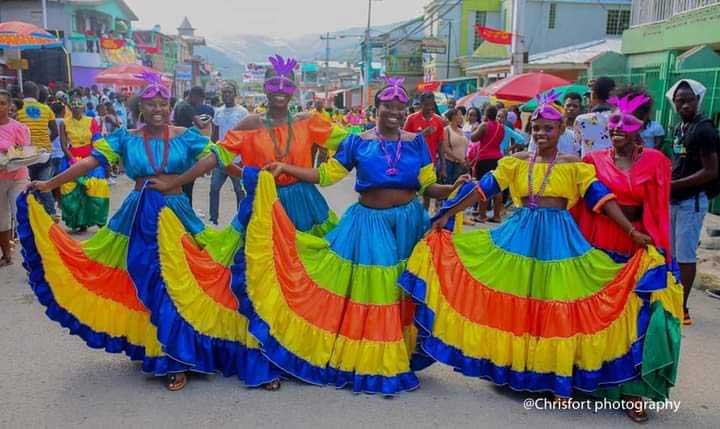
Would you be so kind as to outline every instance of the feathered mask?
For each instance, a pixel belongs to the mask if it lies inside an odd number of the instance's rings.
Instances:
[[[161,75],[160,74],[145,70],[141,73],[134,76],[145,81],[149,84],[140,92],[139,97],[142,99],[150,99],[159,96],[168,100],[171,98],[170,90],[163,84]]]
[[[407,92],[402,85],[405,79],[404,77],[382,77],[385,81],[387,86],[380,92],[378,96],[378,100],[385,102],[391,101],[395,99],[405,104],[408,103],[409,99]]]
[[[554,90],[551,90],[536,97],[538,102],[538,106],[531,116],[531,120],[544,119],[555,121],[562,121],[563,115],[554,104],[559,98],[560,94]]]
[[[292,96],[298,88],[291,78],[294,69],[298,64],[296,60],[292,58],[284,59],[281,55],[277,55],[268,58],[273,67],[276,75],[265,80],[264,85],[264,89],[266,93],[283,93]]]
[[[636,110],[651,100],[648,96],[641,94],[634,95],[629,94],[622,98],[612,97],[607,101],[618,108],[609,116],[607,126],[609,130],[619,129],[624,132],[631,133],[638,131],[644,126],[644,122],[633,115]]]

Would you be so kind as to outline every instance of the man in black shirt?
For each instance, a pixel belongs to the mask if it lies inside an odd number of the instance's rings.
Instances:
[[[683,122],[675,129],[673,149],[674,155],[671,188],[671,219],[673,256],[677,259],[680,267],[681,280],[684,290],[684,325],[692,325],[688,309],[687,302],[696,274],[696,253],[705,214],[708,209],[708,194],[715,194],[714,187],[718,177],[718,151],[720,144],[717,131],[710,120],[701,114],[698,110],[706,89],[696,81],[682,80],[672,87],[668,95],[672,100],[675,109]]]
[[[210,136],[212,132],[212,121],[214,114],[214,109],[210,106],[204,103],[205,97],[205,92],[202,87],[196,86],[191,89],[187,98],[176,105],[173,116],[174,124],[181,127],[190,128],[194,126],[198,128],[203,134]],[[190,201],[192,207],[194,181],[182,186],[183,191]]]

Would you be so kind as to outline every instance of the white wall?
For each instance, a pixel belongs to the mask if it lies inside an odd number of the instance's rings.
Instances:
[[[538,53],[595,40],[622,37],[618,35],[607,35],[606,30],[608,10],[622,9],[629,10],[632,3],[628,0],[599,1],[588,0],[566,1],[543,1],[529,0],[525,9],[525,41],[530,54]],[[556,3],[556,22],[555,29],[548,29],[548,18],[551,3]],[[511,0],[504,0],[502,7],[508,10],[507,14],[509,25],[512,23]]]
[[[19,21],[31,23],[40,27],[43,27],[42,16],[42,9],[40,1],[24,1],[0,0],[0,21],[4,22],[11,21]],[[71,17],[64,14],[64,6],[54,2],[47,2],[48,29],[61,30],[67,32],[71,29],[70,26]]]

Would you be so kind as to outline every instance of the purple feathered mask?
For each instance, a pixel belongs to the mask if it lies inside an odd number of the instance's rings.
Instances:
[[[562,121],[564,115],[554,106],[554,102],[558,100],[560,95],[554,89],[547,92],[536,97],[538,102],[538,106],[531,116],[531,120],[544,119],[555,121]]]
[[[149,84],[140,92],[139,97],[146,100],[159,96],[168,100],[171,98],[170,90],[163,84],[161,75],[147,70],[139,74],[134,76],[144,80]]]
[[[402,103],[408,103],[409,99],[407,92],[402,85],[405,79],[404,77],[383,77],[387,85],[378,95],[378,100],[385,102],[391,101],[394,99],[396,99]]]
[[[268,58],[273,67],[276,75],[265,80],[264,85],[264,89],[266,93],[283,93],[292,96],[298,88],[291,78],[294,69],[298,64],[296,60],[292,58],[284,59],[281,55],[277,55]]]
[[[650,101],[650,97],[643,94],[629,94],[622,98],[612,97],[607,101],[618,108],[609,117],[607,126],[609,130],[619,129],[624,132],[631,133],[638,131],[644,126],[644,122],[637,118],[633,114],[638,108]]]

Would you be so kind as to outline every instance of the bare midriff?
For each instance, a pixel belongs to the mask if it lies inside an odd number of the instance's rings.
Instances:
[[[417,191],[412,189],[377,188],[366,191],[360,195],[359,202],[364,206],[375,209],[385,209],[404,205],[416,198]]]
[[[537,201],[538,207],[541,208],[567,209],[568,201],[566,198],[558,197],[540,197]],[[523,197],[522,202],[523,206],[528,206],[528,197]]]

